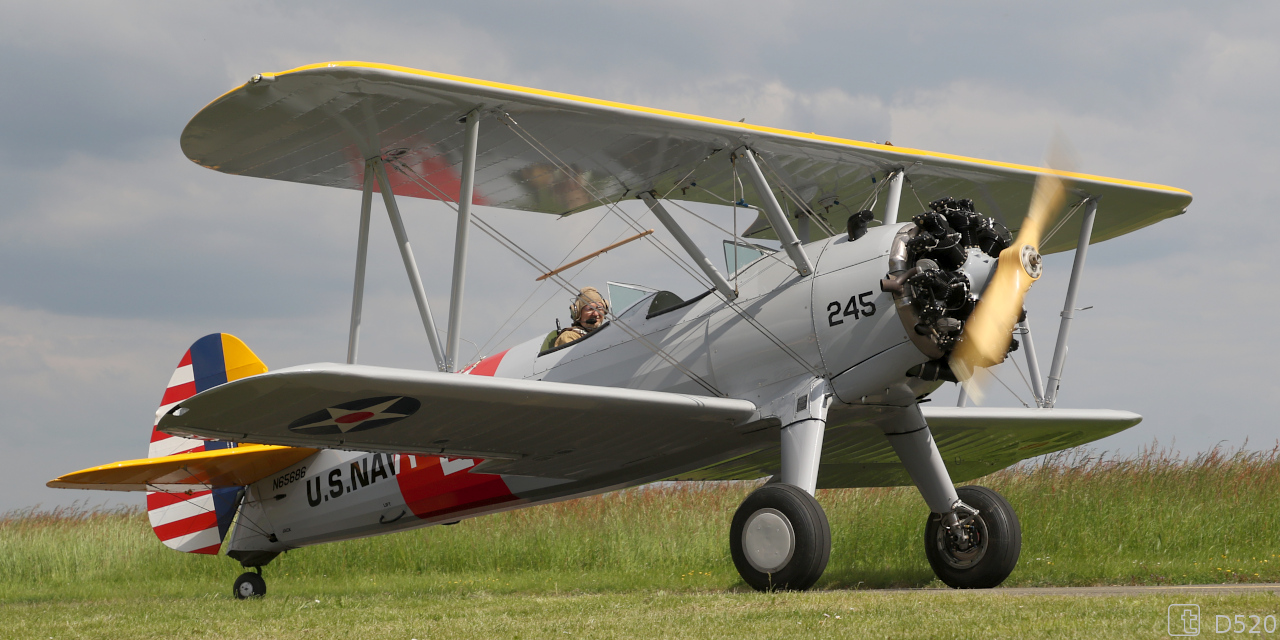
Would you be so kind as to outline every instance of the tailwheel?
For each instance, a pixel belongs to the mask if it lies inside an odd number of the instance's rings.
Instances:
[[[963,504],[950,514],[930,514],[925,533],[926,556],[939,579],[950,587],[960,589],[980,589],[996,587],[1006,579],[1016,566],[1021,551],[1021,533],[1019,520],[1011,505],[997,492],[979,485],[957,488],[956,493]]]
[[[237,599],[244,599],[261,597],[266,594],[266,586],[265,581],[261,576],[261,569],[256,572],[247,572],[242,574],[234,581],[233,592]]]
[[[830,527],[824,511],[812,495],[796,486],[785,484],[771,484],[758,489],[747,497],[734,515],[730,535],[731,554],[735,565],[745,582],[758,591],[788,590],[806,590],[814,584],[824,571],[829,559],[831,543]]]

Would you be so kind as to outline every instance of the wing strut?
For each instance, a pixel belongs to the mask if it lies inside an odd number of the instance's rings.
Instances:
[[[754,156],[754,152],[748,148],[743,148],[734,154],[735,158],[742,158],[746,160],[744,165],[761,201],[762,209],[781,242],[784,249],[797,268],[801,276],[810,276],[813,271],[813,264],[803,249],[800,240],[788,222],[786,214],[782,210],[767,182]]]
[[[888,178],[888,188],[882,222],[884,224],[892,224],[898,222],[899,211],[902,188],[904,177],[904,172],[901,168],[893,171]]]
[[[714,284],[717,290],[728,300],[733,300],[737,298],[737,292],[733,287],[715,267],[711,261],[698,247],[650,192],[643,192],[639,196],[661,222]]]
[[[1064,304],[1060,325],[1050,369],[1044,406],[1051,409],[1056,402],[1067,351],[1067,342],[1070,326],[1073,319],[1079,284],[1081,279],[1097,210],[1097,198],[1090,198],[1085,205],[1085,211],[1081,226],[1079,238]]]
[[[446,369],[436,328],[415,258],[405,231],[401,216],[381,158],[374,158],[369,161],[380,189],[403,260],[438,370],[445,371]]]
[[[366,162],[363,183],[360,224],[353,291],[353,297],[347,359],[347,364],[356,364],[360,326],[362,318],[362,308],[365,280],[369,231],[374,177],[371,160]]]
[[[1017,326],[1018,332],[1022,334],[1028,367],[1028,373],[1034,398],[1038,406],[1045,407],[1045,393],[1040,368],[1028,322],[1025,318]]]
[[[474,191],[475,168],[478,142],[479,113],[477,109],[465,116],[465,143],[461,173],[461,184],[458,203],[458,219],[454,252],[453,277],[450,302],[444,370],[455,373],[458,369],[458,355],[460,341],[462,306],[468,241],[467,237],[471,219],[471,208]]]

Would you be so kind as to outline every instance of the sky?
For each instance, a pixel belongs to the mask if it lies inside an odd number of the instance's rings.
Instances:
[[[344,359],[359,202],[358,192],[231,176],[200,168],[181,155],[178,140],[184,125],[204,104],[254,75],[329,60],[375,61],[734,120],[1018,163],[1039,164],[1055,127],[1071,141],[1083,172],[1177,186],[1196,196],[1187,214],[1091,248],[1077,313],[1059,406],[1122,409],[1141,413],[1143,424],[1092,445],[1111,454],[1130,454],[1158,443],[1189,456],[1216,446],[1271,449],[1280,435],[1270,409],[1272,361],[1280,342],[1268,322],[1280,312],[1277,251],[1280,154],[1280,34],[1280,4],[1257,2],[896,3],[798,2],[396,2],[340,3],[4,2],[0,34],[0,271],[0,461],[7,471],[0,512],[37,505],[141,503],[141,495],[47,489],[43,482],[78,468],[144,456],[154,412],[174,365],[193,340],[218,330],[240,336],[271,368]],[[474,238],[464,318],[464,357],[494,352],[546,332],[565,312],[566,294],[534,285],[532,271],[479,233]],[[431,369],[430,353],[385,217],[374,216],[361,362]],[[446,322],[454,214],[438,202],[401,203],[438,324]],[[478,207],[485,218],[551,263],[564,257],[604,213],[597,211],[562,219]],[[636,246],[596,259],[575,282],[631,281],[689,294],[691,279]],[[1047,371],[1072,255],[1052,255],[1027,304],[1041,361]],[[624,230],[608,218],[580,246],[601,248]],[[689,229],[714,256],[720,239],[707,227]],[[1019,373],[1002,365],[999,375],[1028,401]],[[1021,406],[1012,393],[992,391],[991,404]],[[955,403],[953,385],[934,394],[938,404]],[[727,224],[724,209],[699,209]]]

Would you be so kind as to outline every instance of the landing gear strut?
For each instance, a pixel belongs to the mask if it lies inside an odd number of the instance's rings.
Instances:
[[[254,572],[246,572],[242,574],[235,580],[233,588],[233,593],[237,599],[244,599],[260,597],[266,595],[266,586],[265,581],[261,576],[261,569],[260,567]]]
[[[926,525],[925,541],[927,558],[939,579],[952,588],[992,588],[999,585],[1015,569],[1021,548],[1021,529],[1016,513],[1006,500],[993,490],[976,486],[954,488],[944,462],[917,405],[906,410],[893,421],[886,424],[886,436],[932,512]]]
[[[779,474],[771,482],[749,495],[736,512],[731,525],[730,546],[734,563],[745,582],[758,591],[809,589],[821,576],[829,560],[831,543],[830,527],[824,511],[813,495],[816,491],[828,400],[827,383],[822,379],[805,380],[782,403],[789,411],[783,416],[786,426],[781,431]]]

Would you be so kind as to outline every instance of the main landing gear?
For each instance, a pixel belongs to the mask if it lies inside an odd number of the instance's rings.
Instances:
[[[1002,583],[1015,568],[1021,551],[1021,529],[1016,513],[1005,499],[991,489],[975,486],[955,488],[918,406],[912,406],[885,423],[885,435],[932,513],[925,526],[925,555],[938,578],[952,588],[967,589],[992,588]],[[809,589],[821,576],[829,560],[831,541],[829,524],[823,510],[814,498],[825,422],[812,418],[798,420],[782,429],[781,472],[777,479],[749,495],[734,515],[729,535],[733,562],[746,583],[759,591]]]
[[[931,433],[917,407],[912,407],[886,428],[886,436],[932,512],[926,524],[926,556],[939,579],[952,588],[992,588],[1002,583],[1015,568],[1021,549],[1021,529],[1016,513],[1006,500],[993,490],[977,486],[955,489]]]
[[[760,591],[809,589],[821,576],[829,560],[831,544],[830,527],[824,511],[814,497],[824,433],[827,402],[825,381],[815,380],[800,388],[794,402],[788,397],[787,406],[797,407],[788,425],[781,430],[781,467],[777,482],[768,484],[749,495],[736,512],[731,525],[730,546],[734,564],[747,584]]]
[[[769,484],[750,494],[736,512],[731,525],[730,546],[734,564],[746,583],[758,591],[787,590],[805,590],[812,586],[822,574],[829,560],[831,541],[829,523],[823,510],[813,496],[798,487],[787,484]]]
[[[980,589],[996,587],[1006,579],[1016,566],[1020,554],[1021,538],[1020,523],[1013,509],[1005,499],[993,490],[978,486],[969,486],[956,489],[960,502],[959,507],[947,515],[931,514],[925,527],[925,551],[930,564],[937,577],[948,586],[959,589]]]
[[[238,599],[256,598],[265,596],[266,592],[266,585],[264,580],[261,575],[261,568],[257,567],[255,572],[246,572],[240,575],[234,582],[233,591],[234,596]]]

